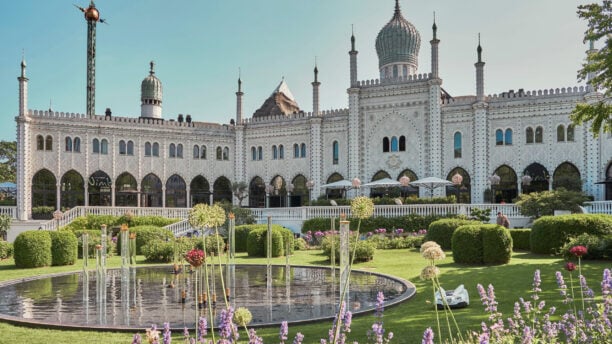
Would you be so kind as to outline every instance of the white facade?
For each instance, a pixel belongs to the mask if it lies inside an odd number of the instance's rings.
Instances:
[[[596,99],[602,95],[584,87],[564,87],[546,90],[508,92],[496,95],[484,96],[484,64],[479,46],[475,75],[477,82],[476,96],[450,97],[443,89],[443,79],[438,74],[438,40],[433,29],[431,72],[405,76],[401,67],[397,77],[381,72],[383,79],[357,81],[357,53],[353,39],[350,55],[351,84],[348,90],[348,109],[319,111],[318,96],[321,83],[313,81],[313,113],[298,112],[245,118],[242,113],[242,89],[237,90],[237,122],[233,125],[161,119],[161,81],[151,74],[143,82],[142,117],[88,116],[81,114],[28,110],[25,62],[19,79],[20,111],[17,117],[18,167],[18,218],[31,218],[32,207],[44,205],[58,209],[81,205],[188,207],[198,202],[233,198],[228,184],[242,181],[250,186],[249,206],[288,206],[287,192],[313,199],[326,192],[319,187],[338,178],[351,180],[356,177],[365,182],[385,176],[395,179],[408,174],[411,178],[437,177],[450,180],[459,167],[464,180],[462,193],[473,203],[483,202],[493,174],[502,174],[494,201],[509,201],[525,188],[552,188],[564,175],[567,168],[578,173],[584,191],[596,200],[611,198],[597,182],[606,179],[612,155],[612,139],[605,134],[595,139],[586,126],[573,128],[568,116],[577,103]],[[523,185],[525,175],[532,179],[531,186]],[[274,197],[266,197],[265,185],[276,185],[267,191]],[[421,197],[429,197],[428,190],[418,190]],[[388,66],[401,65],[404,61],[390,61]],[[280,92],[291,100],[292,96],[281,88]],[[305,182],[314,181],[309,193]],[[436,195],[444,195],[445,189],[436,189]],[[399,42],[408,45],[414,51],[414,42]],[[414,32],[406,32],[409,41]]]

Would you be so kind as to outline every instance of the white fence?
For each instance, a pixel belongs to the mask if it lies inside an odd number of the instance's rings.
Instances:
[[[16,219],[17,213],[16,206],[0,206],[0,215],[7,215],[11,217],[12,219]]]

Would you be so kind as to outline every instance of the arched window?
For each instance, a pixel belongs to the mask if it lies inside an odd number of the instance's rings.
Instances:
[[[37,135],[36,139],[37,145],[37,150],[44,150],[44,139],[42,135]]]
[[[127,142],[127,155],[134,155],[134,144],[131,140]]]
[[[566,138],[568,142],[573,142],[574,140],[574,126],[573,124],[569,124],[567,128],[567,133]]]
[[[94,138],[92,144],[92,152],[95,154],[99,154],[100,152],[100,144],[98,139],[96,138]]]
[[[175,158],[176,156],[176,145],[173,143],[172,142],[169,146],[169,157],[171,158]]]
[[[388,137],[384,137],[383,140],[383,152],[389,152],[390,150],[390,146],[389,139]]]
[[[257,154],[256,149],[255,147],[251,147],[251,151],[252,159],[253,161],[257,160]]]
[[[537,126],[535,132],[535,143],[542,143],[543,141],[543,129],[541,126]]]
[[[406,151],[406,139],[403,135],[399,137],[399,151]]]
[[[228,161],[229,159],[229,149],[228,147],[224,147],[223,152],[223,160],[224,160]]]
[[[506,129],[505,134],[505,145],[512,145],[512,129]]]
[[[407,65],[403,65],[403,75],[405,78],[408,74],[408,69]]]
[[[201,159],[207,159],[207,151],[206,146],[202,145],[201,148]]]
[[[73,147],[72,146],[72,138],[68,137],[66,137],[65,140],[65,151],[68,152],[72,152]]]
[[[150,142],[146,142],[145,145],[145,155],[146,157],[150,157],[152,153],[151,152],[151,144]]]
[[[565,140],[565,128],[562,124],[557,127],[557,142],[564,142]]]
[[[398,67],[399,66],[395,65],[393,67],[393,77],[396,78],[398,77]]]
[[[307,144],[303,143],[301,145],[301,157],[304,158],[306,157],[306,145]]]
[[[263,160],[263,150],[261,146],[259,146],[257,150],[258,150],[258,160]]]
[[[284,159],[284,147],[283,145],[279,145],[279,159]]]
[[[534,132],[532,127],[528,127],[527,129],[526,127],[526,143],[529,144],[533,143],[534,141]]]
[[[199,159],[200,157],[200,152],[199,147],[198,145],[194,145],[193,150],[193,159]]]
[[[53,143],[53,139],[52,136],[48,135],[47,137],[46,135],[45,150],[50,151],[52,150]]]
[[[108,154],[108,143],[107,139],[103,139],[101,140],[100,149],[100,153],[105,155]]]
[[[80,139],[79,137],[75,137],[73,141],[73,151],[76,152],[80,152]]]
[[[503,132],[501,129],[497,129],[495,134],[496,144],[497,145],[503,145],[504,141],[504,137]]]
[[[298,144],[294,144],[293,146],[294,152],[294,158],[298,158],[300,157],[300,153],[299,146]]]
[[[274,160],[278,159],[278,150],[276,145],[273,145],[272,148],[272,159]]]
[[[456,132],[454,135],[454,158],[461,158],[462,156],[462,135],[460,132]]]
[[[333,164],[335,165],[339,163],[339,146],[338,141],[333,141],[332,147],[333,155]]]
[[[182,144],[178,144],[177,147],[177,158],[183,158],[183,146]]]
[[[156,157],[159,157],[159,144],[158,142],[154,142],[152,148],[152,155]]]
[[[127,148],[126,146],[126,142],[124,140],[120,140],[119,145],[119,154],[122,155],[126,155]]]
[[[216,149],[216,159],[218,160],[222,160],[223,158],[222,153],[222,149],[219,145]]]
[[[397,152],[398,150],[398,141],[397,137],[393,136],[391,140],[391,151],[393,152]]]

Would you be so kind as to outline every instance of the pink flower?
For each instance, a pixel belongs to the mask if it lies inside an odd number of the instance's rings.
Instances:
[[[567,262],[565,266],[565,269],[568,271],[574,271],[576,269],[576,265],[575,264],[571,262]]]
[[[585,255],[587,252],[587,248],[584,246],[574,246],[568,251],[572,254],[577,257],[581,257]]]

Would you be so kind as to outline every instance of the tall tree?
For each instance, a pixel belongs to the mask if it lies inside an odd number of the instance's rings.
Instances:
[[[588,28],[585,32],[584,37],[584,42],[596,42],[602,39],[606,40],[602,49],[590,51],[585,62],[582,67],[578,72],[578,77],[581,81],[590,78],[590,85],[598,90],[602,91],[604,95],[603,99],[591,104],[583,103],[578,104],[572,113],[571,118],[574,124],[579,125],[584,122],[591,121],[591,130],[596,138],[602,129],[605,132],[612,133],[612,0],[605,0],[601,3],[588,4],[578,6],[578,16],[588,22]]]
[[[16,141],[0,141],[0,182],[16,182]]]

